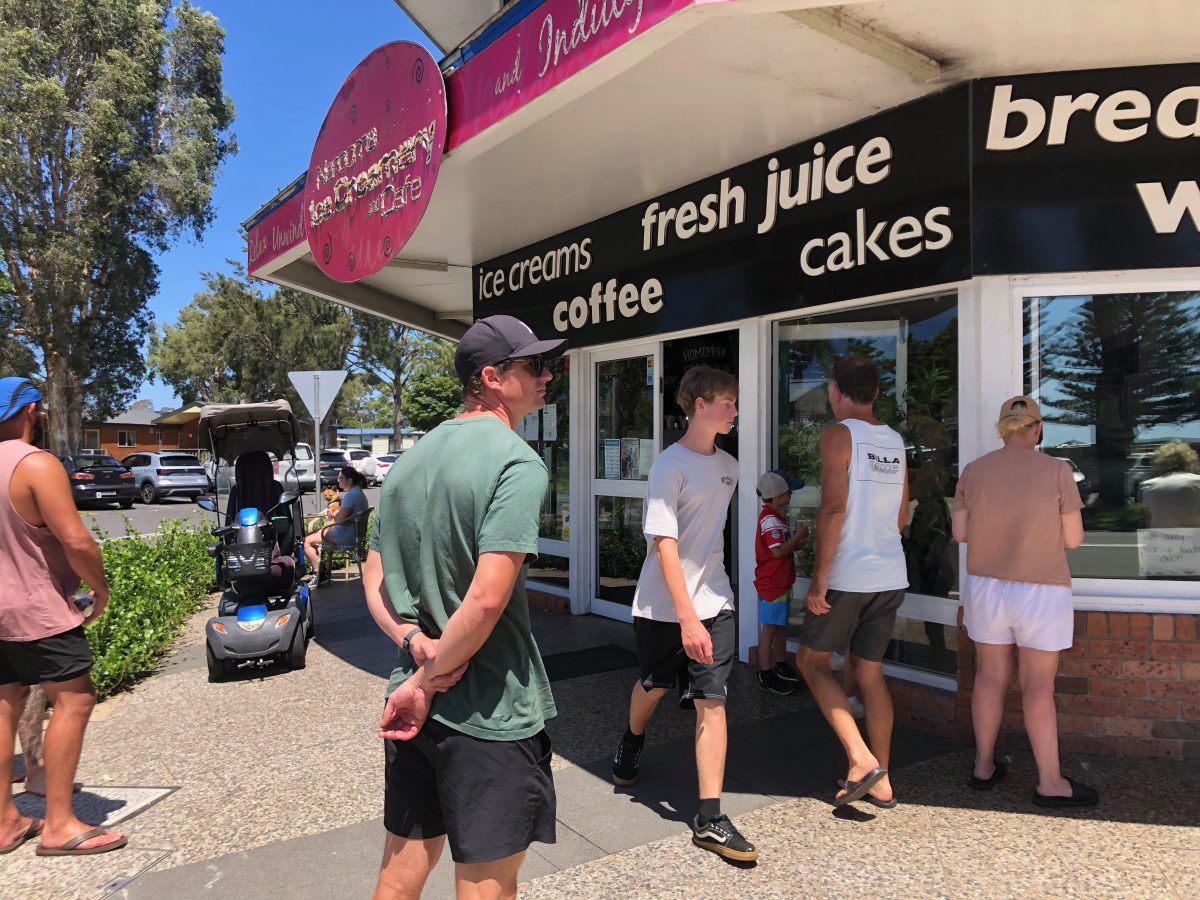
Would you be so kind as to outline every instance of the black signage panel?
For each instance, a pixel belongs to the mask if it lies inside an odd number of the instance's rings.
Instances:
[[[968,86],[963,85],[758,159],[475,267],[473,292],[475,317],[504,313],[521,317],[541,336],[565,336],[574,347],[662,333],[970,277]]]
[[[1042,74],[985,80],[972,83],[973,267],[977,275],[1200,266],[1200,65],[1190,64]]]

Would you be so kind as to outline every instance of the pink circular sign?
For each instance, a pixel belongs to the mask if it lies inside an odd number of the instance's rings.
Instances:
[[[433,57],[417,43],[399,41],[382,45],[370,53],[347,78],[324,119],[310,158],[304,196],[305,229],[311,252],[322,272],[339,282],[353,282],[374,274],[401,250],[419,224],[434,189],[445,142],[447,113],[443,77]]]

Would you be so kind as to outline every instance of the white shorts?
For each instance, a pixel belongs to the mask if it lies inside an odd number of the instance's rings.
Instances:
[[[1020,647],[1046,651],[1062,651],[1072,647],[1074,622],[1072,589],[1066,586],[1008,581],[967,574],[964,595],[964,624],[971,640],[981,643],[1003,645],[1015,644]]]

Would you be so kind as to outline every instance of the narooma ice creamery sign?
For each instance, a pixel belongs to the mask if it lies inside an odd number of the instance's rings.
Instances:
[[[418,225],[434,189],[445,141],[447,115],[444,82],[436,62],[421,45],[399,40],[376,48],[358,65],[342,85],[325,118],[314,147],[307,172],[304,202],[305,227],[310,249],[322,272],[341,283],[359,280],[378,271],[401,250]]]

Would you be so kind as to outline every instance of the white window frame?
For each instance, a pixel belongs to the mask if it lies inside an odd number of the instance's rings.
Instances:
[[[135,429],[128,430],[122,429],[118,429],[118,448],[134,448],[137,446],[136,433]],[[126,443],[124,440],[125,435],[130,437],[130,442]]]
[[[762,339],[767,350],[763,355],[766,365],[764,383],[769,405],[760,418],[762,448],[758,471],[766,471],[776,465],[772,455],[774,422],[768,417],[773,416],[777,405],[775,401],[778,343],[774,338],[776,323],[800,317],[833,315],[858,308],[913,301],[928,297],[954,293],[957,301],[959,360],[958,370],[959,390],[959,436],[960,466],[965,452],[967,423],[964,419],[965,397],[978,391],[978,373],[970,367],[965,350],[973,339],[971,329],[977,327],[977,309],[981,301],[972,282],[954,282],[945,284],[843,301],[771,315],[762,321]],[[956,627],[960,601],[956,599],[909,592],[897,613],[902,617]],[[954,690],[958,681],[955,676],[915,668],[885,660],[883,669],[887,674],[917,683],[948,690]],[[799,577],[793,591],[794,602],[802,602],[812,579]],[[960,572],[965,572],[965,548],[960,560]],[[753,568],[753,548],[750,552],[751,591]],[[791,639],[788,650],[798,649],[798,643]],[[750,515],[757,517],[757,505]]]
[[[992,408],[997,408],[1003,399],[1023,392],[1023,307],[1026,299],[1040,297],[1187,291],[1200,291],[1200,267],[1178,269],[1131,270],[1114,272],[1095,272],[1018,276],[998,280],[1007,281],[1010,316],[1015,328],[1013,379]],[[1072,583],[1075,609],[1081,611],[1101,611],[1194,614],[1200,611],[1200,582],[1130,579],[1107,579],[1077,578]]]

